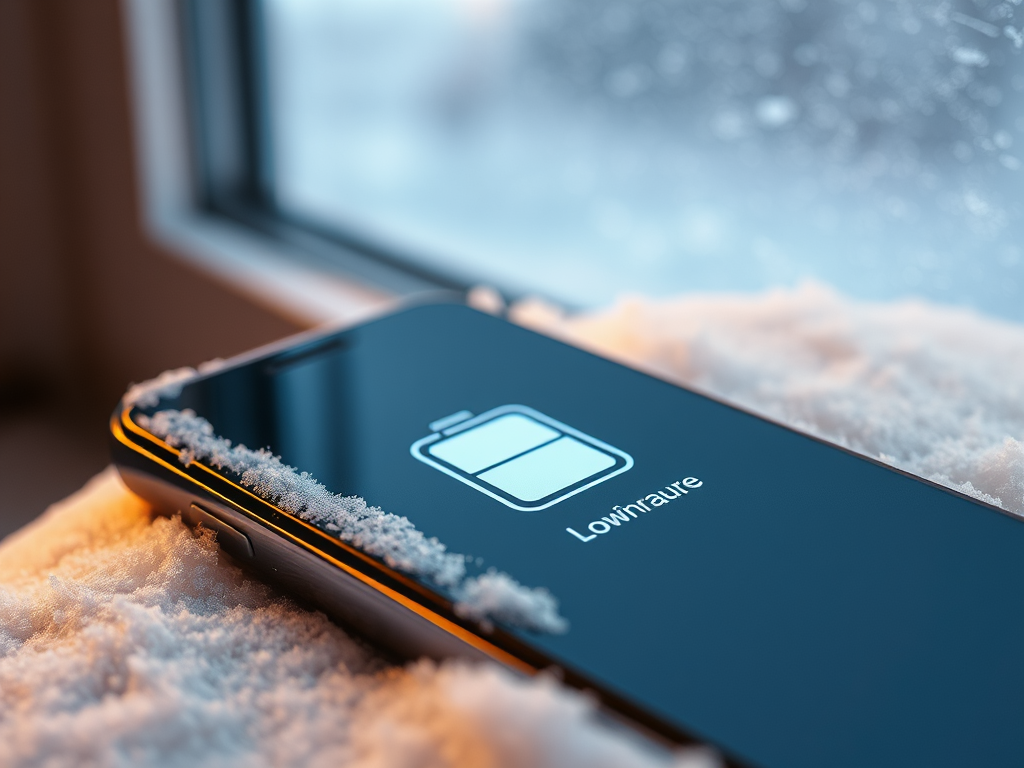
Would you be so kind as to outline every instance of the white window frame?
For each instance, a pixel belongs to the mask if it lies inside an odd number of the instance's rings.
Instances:
[[[317,269],[302,248],[267,237],[239,223],[207,213],[198,204],[199,184],[192,155],[180,22],[175,0],[122,0],[134,118],[135,152],[142,224],[148,235],[168,252],[216,280],[293,321],[306,325],[352,323],[396,305],[400,293],[372,286],[336,270]]]

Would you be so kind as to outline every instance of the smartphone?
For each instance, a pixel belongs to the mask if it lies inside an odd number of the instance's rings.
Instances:
[[[1024,765],[1024,522],[1009,513],[758,416],[463,306],[444,304],[410,308],[351,329],[306,336],[247,355],[189,379],[122,402],[110,420],[114,460],[127,486],[161,511],[213,529],[224,550],[277,584],[402,656],[489,658],[524,672],[556,668],[568,684],[594,692],[609,710],[673,741],[697,740],[714,745],[735,764],[775,767]]]

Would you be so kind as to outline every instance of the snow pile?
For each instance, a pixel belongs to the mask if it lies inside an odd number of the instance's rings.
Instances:
[[[388,513],[358,497],[332,493],[308,473],[289,466],[265,449],[253,450],[216,435],[210,423],[190,410],[180,411],[170,409],[157,412],[150,417],[138,415],[142,426],[180,450],[179,458],[185,465],[197,460],[240,474],[242,485],[286,511],[329,532],[369,554],[379,557],[392,567],[423,578],[454,593],[457,599],[456,610],[460,615],[481,620],[496,619],[512,625],[547,633],[565,633],[569,624],[558,613],[557,601],[545,588],[525,588],[507,574],[491,571],[479,577],[466,577],[466,556],[451,553],[435,538],[427,538],[405,517]]]
[[[851,302],[822,285],[808,283],[794,290],[780,290],[752,296],[698,295],[667,301],[623,300],[610,310],[569,318],[536,301],[515,306],[510,313],[514,320],[662,376],[693,387],[1020,514],[1024,512],[1024,327],[983,317],[973,312],[912,301],[876,304]]]
[[[659,754],[600,724],[590,699],[566,690],[548,676],[525,680],[497,667],[423,663],[393,669],[321,615],[303,610],[226,562],[209,533],[197,537],[177,519],[150,519],[148,507],[124,489],[113,470],[107,470],[76,495],[51,509],[41,520],[0,544],[0,766],[50,765],[273,766],[351,766],[355,768],[556,766],[713,768],[716,763],[702,753]]]
[[[108,472],[33,525],[0,544],[0,765],[69,764],[199,766],[329,765],[380,766],[599,766],[709,765],[706,755],[655,755],[600,723],[590,701],[543,677],[525,681],[495,667],[421,664],[391,668],[320,615],[304,611],[226,562],[208,535],[196,537],[176,519],[149,520],[148,510]],[[692,297],[665,303],[625,302],[604,313],[568,319],[538,304],[515,307],[517,319],[728,398],[900,466],[991,498],[1021,514],[1024,506],[1024,329],[964,312],[912,303],[871,305],[849,302],[818,286],[751,297]]]

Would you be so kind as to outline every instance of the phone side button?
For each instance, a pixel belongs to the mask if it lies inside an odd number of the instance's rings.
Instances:
[[[193,503],[189,511],[188,517],[193,525],[200,524],[216,532],[216,540],[223,550],[232,556],[241,559],[253,559],[254,551],[249,537],[226,522],[211,512]]]

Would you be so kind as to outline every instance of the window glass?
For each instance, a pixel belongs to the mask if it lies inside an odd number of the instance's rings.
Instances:
[[[575,305],[599,305],[626,291],[658,296],[683,291],[755,289],[814,277],[858,297],[883,298],[915,294],[1024,321],[1024,8],[1019,1],[957,0],[939,2],[814,0],[265,0],[276,197],[283,210],[364,237],[405,257],[514,292],[532,291]]]

